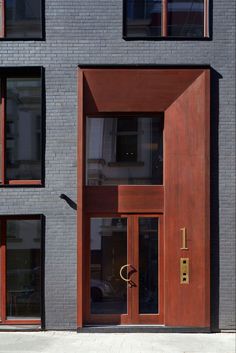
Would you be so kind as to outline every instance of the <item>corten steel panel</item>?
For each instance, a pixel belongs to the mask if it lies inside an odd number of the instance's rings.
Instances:
[[[166,316],[166,325],[177,326],[210,327],[209,276],[210,255],[209,246],[209,162],[209,80],[209,72],[205,71],[192,84],[172,105],[165,114],[165,212],[165,270],[166,286],[165,290]],[[190,284],[180,284],[180,257],[186,257],[190,259]],[[189,250],[181,250],[181,235],[180,228],[187,228],[188,246]]]
[[[190,84],[201,74],[202,70],[198,69],[193,70],[189,69],[161,69],[163,70],[149,69],[84,69],[84,107],[87,114],[99,112],[164,112]]]
[[[138,194],[134,194],[140,187],[132,186],[128,195],[129,185],[117,188],[118,192],[111,188],[111,199],[102,203],[96,199],[93,207],[91,197],[94,192],[100,193],[99,189],[87,191],[84,184],[84,144],[81,140],[83,136],[83,122],[87,114],[110,112],[165,112],[164,131],[164,212],[165,224],[164,228],[165,268],[165,301],[164,324],[169,326],[210,327],[209,315],[210,311],[209,292],[210,279],[209,274],[210,259],[209,242],[209,125],[210,118],[209,103],[209,89],[210,85],[209,70],[205,69],[102,69],[86,69],[80,69],[81,79],[79,83],[80,101],[84,105],[80,104],[79,119],[79,126],[78,201],[79,210],[78,215],[79,263],[78,276],[79,280],[78,317],[78,327],[83,324],[81,292],[83,268],[81,260],[83,245],[83,233],[84,211],[89,212],[101,206],[100,213],[109,206],[111,210],[120,212],[119,205],[122,210],[134,208],[133,212],[142,212],[139,208],[143,197],[145,212],[156,213],[160,212],[162,194],[151,196],[152,202],[148,203],[145,194],[149,186],[144,187],[139,199]],[[179,261],[181,257],[190,257],[190,285],[180,285]],[[181,251],[181,237],[180,230],[183,226],[187,228],[189,250]],[[155,197],[160,197],[159,201],[154,201]]]
[[[101,210],[104,212],[116,212],[125,213],[129,212],[133,213],[144,212],[158,212],[162,213],[164,210],[164,190],[163,186],[127,186],[122,185],[118,186],[110,186],[102,187],[96,186],[86,187],[85,192],[85,210],[89,212],[101,212]]]

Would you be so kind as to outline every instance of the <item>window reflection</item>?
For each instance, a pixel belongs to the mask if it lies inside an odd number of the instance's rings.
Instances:
[[[7,98],[6,121],[6,178],[9,180],[41,180],[41,82],[40,78],[7,78]]]
[[[2,112],[2,98],[1,85],[2,87],[1,78],[0,80],[0,184],[2,181],[2,176],[3,172],[2,168],[3,164],[2,162],[3,152],[3,139],[1,138],[3,135],[2,127],[3,127],[2,121],[1,119],[3,119],[1,112]]]
[[[168,36],[185,37],[204,37],[204,0],[168,0]]]
[[[163,114],[156,117],[129,117],[87,118],[87,145],[86,149],[87,169],[87,185],[118,185],[131,184],[135,185],[162,184],[163,180]]]
[[[127,15],[126,24],[126,35],[132,37],[144,37],[157,36],[161,36],[161,26],[162,0],[126,0],[126,11]]]
[[[0,37],[4,34],[2,33],[3,31],[3,3],[4,2],[0,1]]]
[[[147,313],[158,313],[158,218],[139,218],[139,312],[144,314]]]
[[[90,224],[90,230],[91,236],[90,241],[91,261],[90,265],[91,273],[90,283],[91,297],[91,314],[112,314],[127,313],[127,285],[120,277],[119,273],[121,266],[127,263],[127,219],[115,218],[92,218]]]
[[[8,319],[13,318],[19,319],[26,318],[40,318],[41,296],[41,266],[40,257],[41,251],[40,247],[41,225],[40,220],[7,220],[7,237],[6,241],[7,253],[6,252],[7,264],[6,278],[7,286],[7,315]]]
[[[41,37],[42,33],[41,22],[41,0],[6,0],[6,38],[36,38]]]

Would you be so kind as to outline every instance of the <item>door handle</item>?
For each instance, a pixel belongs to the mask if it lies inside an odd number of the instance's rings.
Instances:
[[[120,269],[120,276],[123,281],[127,282],[130,287],[136,287],[135,283],[131,280],[132,279],[126,278],[124,277],[122,272],[123,272],[124,269],[129,267],[130,266],[132,268],[130,272],[129,273],[130,277],[133,273],[137,272],[136,271],[131,264],[127,264],[123,265]]]
[[[124,265],[120,268],[120,272],[119,273],[122,280],[126,282],[130,282],[130,279],[129,278],[125,278],[122,273],[124,269],[130,267],[128,266],[132,266],[130,264],[126,264]]]
[[[122,273],[124,269],[130,267],[128,266],[132,266],[130,264],[127,264],[123,265],[120,269],[120,276],[123,281],[127,282],[130,287],[134,286],[133,285],[133,283],[129,278],[125,278]]]

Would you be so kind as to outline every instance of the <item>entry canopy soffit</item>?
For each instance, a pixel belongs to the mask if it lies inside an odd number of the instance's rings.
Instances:
[[[210,69],[196,68],[177,68],[173,69],[153,68],[85,68],[79,70],[80,74],[80,78],[83,82],[83,100],[84,110],[87,114],[103,112],[161,112],[165,111],[191,86],[196,82],[198,78],[205,76],[205,73],[210,71]]]

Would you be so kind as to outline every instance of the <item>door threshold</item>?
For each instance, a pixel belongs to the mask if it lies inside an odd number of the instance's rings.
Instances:
[[[77,333],[209,333],[211,332],[210,328],[206,327],[174,327],[162,325],[144,325],[142,324],[138,325],[132,324],[130,325],[87,325],[77,329]]]

